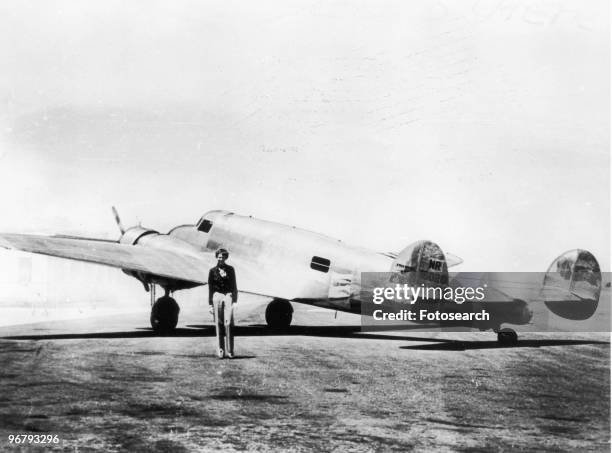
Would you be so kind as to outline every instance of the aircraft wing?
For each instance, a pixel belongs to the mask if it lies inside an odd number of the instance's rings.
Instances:
[[[121,244],[117,241],[58,235],[54,236],[0,233],[0,248],[4,248],[110,266],[127,270],[142,272],[171,279],[203,284],[207,284],[209,269],[217,264],[214,253],[195,250],[186,244],[168,243],[153,246]],[[232,257],[231,264],[237,268],[239,291],[258,295],[291,299],[295,297],[295,290],[284,279],[267,279],[265,271],[253,263],[243,262]]]
[[[135,245],[121,244],[115,241],[64,236],[51,236],[16,234],[0,234],[0,247],[34,253],[100,264],[130,270],[143,272],[169,278],[203,284],[207,283],[208,269],[215,265],[216,261],[212,253],[184,253],[178,250],[164,249]]]

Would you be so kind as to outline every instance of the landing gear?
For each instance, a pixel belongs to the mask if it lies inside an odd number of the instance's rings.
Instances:
[[[152,305],[150,319],[151,325],[154,331],[161,334],[171,333],[175,329],[178,322],[178,318],[180,309],[177,303],[169,294],[168,290],[165,290],[165,295],[153,302],[155,295],[154,287],[151,291]]]
[[[265,314],[266,323],[271,328],[287,328],[291,324],[293,311],[293,306],[286,300],[280,299],[276,299],[268,304]]]
[[[513,330],[508,328],[505,328],[497,331],[498,341],[499,345],[508,346],[516,345],[518,342],[518,337],[517,333]]]

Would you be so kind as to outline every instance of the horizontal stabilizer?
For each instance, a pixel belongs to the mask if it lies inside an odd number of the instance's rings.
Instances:
[[[448,268],[449,268],[462,264],[464,260],[458,256],[450,253],[444,253],[445,256]]]

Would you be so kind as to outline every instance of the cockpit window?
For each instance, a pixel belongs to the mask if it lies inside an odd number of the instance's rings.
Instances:
[[[198,230],[205,233],[208,233],[212,227],[213,224],[209,220],[203,219],[198,227]]]
[[[330,265],[331,263],[329,259],[324,258],[316,256],[315,255],[312,259],[312,260],[310,265],[311,269],[326,273],[329,271]]]

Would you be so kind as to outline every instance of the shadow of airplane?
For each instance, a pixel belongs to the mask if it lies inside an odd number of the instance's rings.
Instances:
[[[382,334],[378,333],[362,332],[360,325],[342,326],[303,326],[297,325],[284,329],[271,329],[264,325],[252,325],[250,326],[236,326],[234,330],[236,337],[263,336],[303,336],[365,339],[409,341],[445,342],[449,340],[432,338]],[[137,328],[133,331],[56,334],[19,335],[0,337],[0,339],[11,340],[55,340],[78,339],[117,339],[159,337],[212,337],[216,335],[214,326],[208,325],[189,325],[183,328],[178,328],[171,334],[157,334],[150,328]]]
[[[401,346],[400,349],[413,350],[450,351],[461,351],[483,349],[495,349],[516,348],[552,346],[577,345],[610,344],[610,342],[593,340],[571,340],[541,339],[521,340],[519,339],[518,343],[513,345],[505,345],[501,344],[496,341],[464,341],[448,340],[436,344],[432,344],[408,346]]]
[[[463,351],[467,350],[532,347],[597,344],[611,344],[606,341],[589,340],[539,339],[530,339],[520,340],[516,345],[502,345],[495,341],[461,341],[449,339],[386,334],[375,332],[363,332],[361,325],[337,326],[307,326],[295,325],[285,329],[271,329],[264,325],[252,325],[248,326],[235,326],[235,333],[236,337],[265,336],[302,336],[336,338],[344,338],[366,340],[388,340],[425,342],[429,343],[409,346],[400,346],[400,349],[413,350],[446,351]],[[157,334],[150,328],[138,328],[132,331],[61,334],[17,335],[0,337],[5,340],[57,340],[80,339],[115,339],[167,337],[212,337],[216,336],[214,326],[210,325],[187,325],[186,327],[178,328],[171,334],[163,335]]]

